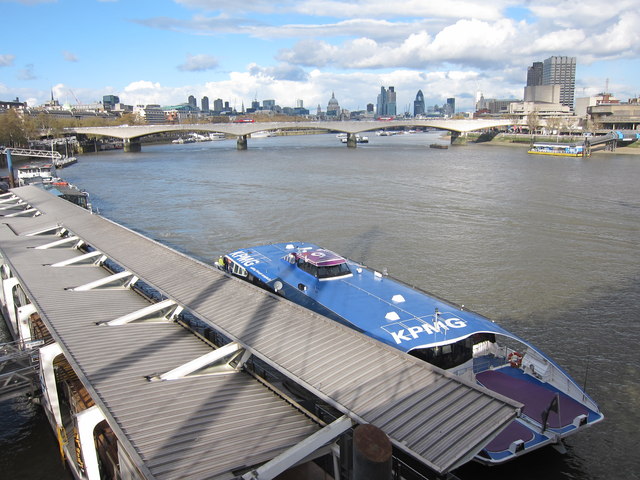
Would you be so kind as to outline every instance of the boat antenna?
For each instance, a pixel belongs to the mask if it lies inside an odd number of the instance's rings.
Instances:
[[[587,361],[585,371],[585,375],[583,385],[583,391],[586,392],[586,389],[588,377],[589,365],[591,356],[590,353],[590,346],[588,346],[587,359]]]

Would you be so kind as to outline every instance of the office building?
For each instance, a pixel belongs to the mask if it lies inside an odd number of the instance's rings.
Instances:
[[[120,100],[118,96],[114,95],[106,95],[104,96],[103,97],[103,107],[106,111],[110,111],[113,110],[116,105],[120,103]]]
[[[574,105],[575,79],[576,65],[576,57],[558,56],[553,56],[544,60],[543,65],[542,85],[560,85],[560,104],[570,107],[573,111]]]
[[[150,125],[165,124],[166,120],[165,114],[163,110],[160,105],[156,104],[150,104],[148,105],[136,105],[133,110],[133,113],[137,115],[141,120]]]
[[[201,108],[202,112],[207,113],[209,112],[209,100],[207,96],[204,96],[201,101]]]
[[[455,112],[455,98],[447,98],[446,103],[444,106],[444,110],[445,116],[451,117],[454,116]]]
[[[546,85],[526,86],[524,92],[524,101],[527,102],[550,103],[555,103],[560,104],[561,85]]]
[[[527,81],[526,85],[529,87],[534,86],[538,86],[543,85],[543,62],[533,62],[532,66],[528,67],[527,76]]]
[[[423,91],[419,90],[414,101],[414,110],[413,115],[416,116],[423,115],[425,112],[425,105]]]
[[[377,116],[396,116],[396,93],[394,87],[390,86],[387,91],[385,87],[381,87],[381,91],[377,98]]]

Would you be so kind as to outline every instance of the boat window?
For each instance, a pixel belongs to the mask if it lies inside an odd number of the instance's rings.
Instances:
[[[301,258],[297,260],[297,266],[302,270],[319,279],[326,279],[339,277],[348,275],[352,275],[350,269],[347,263],[344,263],[336,265],[326,266],[317,266]]]
[[[445,345],[441,347],[434,347],[411,350],[409,354],[438,367],[445,369],[450,369],[460,365],[471,359],[473,355],[472,349],[464,339],[453,344]]]
[[[231,273],[235,275],[243,277],[247,277],[248,274],[246,270],[242,267],[234,262],[231,263],[232,267]]]
[[[352,274],[346,262],[337,265],[318,267],[318,278],[323,279],[348,275]]]
[[[301,258],[300,257],[297,261],[297,266],[302,270],[310,274],[315,277],[317,277],[317,272],[318,268],[314,265],[308,262]]]

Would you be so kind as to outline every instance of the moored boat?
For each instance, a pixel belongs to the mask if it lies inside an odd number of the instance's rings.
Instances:
[[[234,275],[353,328],[371,337],[523,404],[522,414],[497,436],[484,445],[475,459],[486,464],[497,464],[505,462],[547,445],[561,446],[564,438],[604,419],[596,403],[560,366],[534,346],[481,315],[409,286],[387,275],[309,243],[298,242],[267,245],[237,250],[220,258],[219,267]]]
[[[588,151],[583,145],[569,144],[538,143],[533,143],[533,144],[527,153],[534,154],[564,156],[579,157],[588,156]]]
[[[37,183],[51,183],[56,177],[56,168],[54,164],[50,163],[44,164],[34,164],[21,166],[17,170],[18,185],[21,186]]]

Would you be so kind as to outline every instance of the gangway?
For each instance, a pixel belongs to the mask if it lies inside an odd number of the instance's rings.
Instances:
[[[3,155],[7,150],[10,150],[12,156],[38,157],[39,158],[48,158],[53,161],[58,159],[62,159],[63,157],[59,152],[55,151],[41,150],[33,149],[11,148],[5,148],[0,151]]]
[[[12,398],[23,395],[34,396],[38,388],[38,362],[37,358],[38,352],[35,347],[40,346],[44,342],[31,342],[25,346],[25,342],[16,341],[0,344],[0,402]]]
[[[633,142],[640,139],[640,133],[629,130],[615,130],[603,135],[588,137],[585,140],[585,146],[590,149],[592,147],[596,145],[606,144],[605,149],[614,150],[618,142]]]

